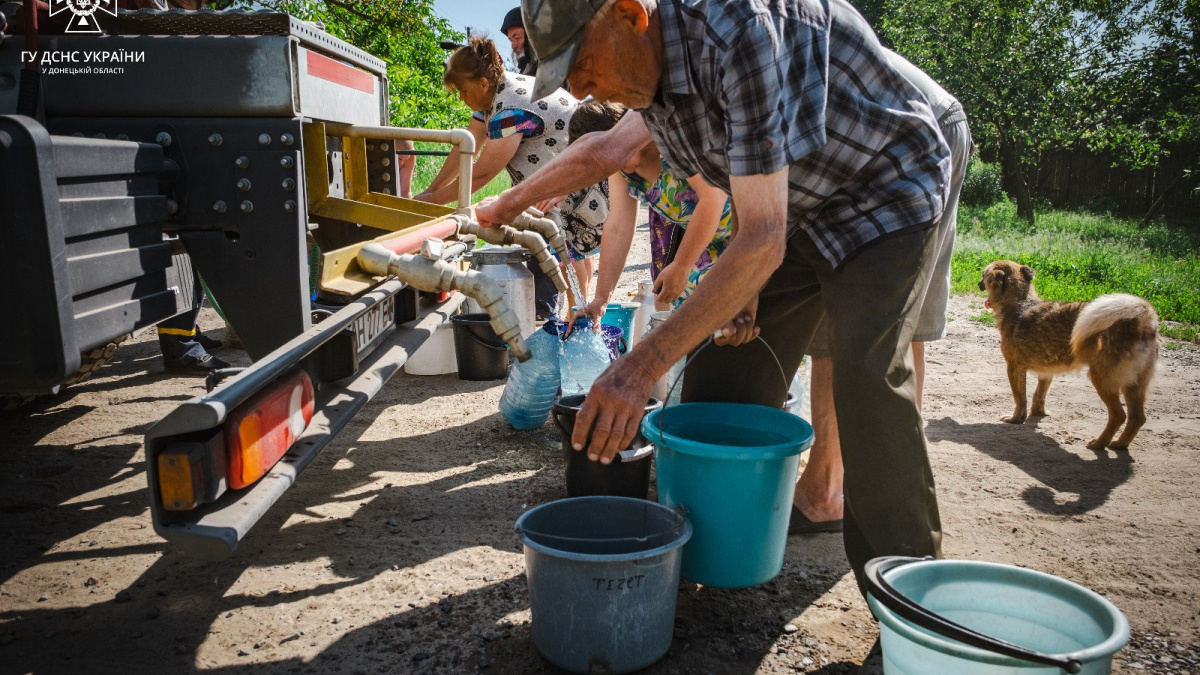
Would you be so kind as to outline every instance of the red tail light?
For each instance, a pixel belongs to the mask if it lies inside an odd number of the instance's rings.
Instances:
[[[289,449],[311,420],[314,412],[314,389],[310,378],[303,370],[281,378],[234,410],[226,421],[226,446],[228,454],[228,483],[231,488],[239,489],[252,484],[268,472]]]

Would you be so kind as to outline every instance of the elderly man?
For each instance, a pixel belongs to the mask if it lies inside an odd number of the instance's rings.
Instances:
[[[481,223],[504,222],[540,198],[566,193],[615,171],[651,137],[672,166],[729,192],[737,221],[734,239],[690,300],[596,381],[577,420],[572,444],[604,463],[631,441],[653,383],[681,358],[720,328],[718,343],[698,354],[684,376],[684,400],[737,401],[779,406],[786,396],[774,361],[761,344],[746,344],[761,335],[790,375],[796,369],[818,323],[827,316],[845,468],[845,549],[857,576],[868,559],[882,554],[938,555],[941,525],[915,392],[911,353],[916,299],[925,287],[935,242],[930,235],[942,213],[950,156],[928,104],[917,90],[891,66],[868,24],[845,0],[783,0],[769,4],[731,0],[523,0],[526,32],[541,60],[534,97],[568,80],[575,95],[615,101],[641,110],[641,116],[627,115],[611,132],[565,151],[541,180],[530,180],[477,209]]]

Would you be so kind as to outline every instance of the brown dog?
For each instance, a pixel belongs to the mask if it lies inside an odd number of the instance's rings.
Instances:
[[[987,304],[994,312],[1015,404],[1014,414],[1001,420],[1018,425],[1026,420],[1026,372],[1036,372],[1038,381],[1029,415],[1034,417],[1045,416],[1045,398],[1053,376],[1090,365],[1089,378],[1108,410],[1108,421],[1102,432],[1086,446],[1091,449],[1111,448],[1125,451],[1146,420],[1144,405],[1158,355],[1158,316],[1150,303],[1138,297],[1124,294],[1104,295],[1091,302],[1060,303],[1040,299],[1032,284],[1035,274],[1032,268],[1007,260],[994,262],[985,269],[978,287],[988,292]],[[1116,442],[1111,439],[1127,418],[1120,401],[1123,394],[1128,408],[1128,423]]]

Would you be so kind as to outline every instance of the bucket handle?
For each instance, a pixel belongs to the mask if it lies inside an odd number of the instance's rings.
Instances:
[[[649,443],[639,448],[629,448],[616,453],[622,462],[631,462],[639,460],[651,454],[654,448],[653,444]],[[561,421],[558,413],[552,410],[551,417],[562,433],[569,437],[571,432],[565,426]]]
[[[1078,659],[1058,657],[1027,649],[1018,645],[978,632],[931,611],[900,593],[884,579],[884,574],[903,565],[933,559],[899,556],[886,556],[875,558],[866,563],[863,576],[868,592],[884,606],[906,621],[944,637],[990,652],[1038,664],[1057,667],[1070,674],[1081,673],[1082,664]]]
[[[720,331],[710,336],[693,352],[688,356],[680,373],[670,387],[663,401],[663,407],[659,417],[658,429],[660,445],[663,444],[663,429],[665,425],[666,408],[675,388],[681,381],[688,365],[707,347],[713,343]],[[760,341],[769,352],[777,366],[783,382],[785,401],[789,387],[789,382],[780,361],[768,342],[759,335],[755,337],[754,341]]]

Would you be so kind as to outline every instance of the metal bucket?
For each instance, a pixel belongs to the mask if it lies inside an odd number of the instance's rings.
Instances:
[[[529,254],[525,248],[518,246],[480,248],[470,252],[471,265],[470,269],[478,271],[496,281],[503,293],[503,298],[507,306],[512,309],[518,318],[523,338],[529,336],[535,328],[536,312],[534,278],[524,263]],[[467,299],[464,303],[464,313],[478,313],[486,311],[473,299]]]

